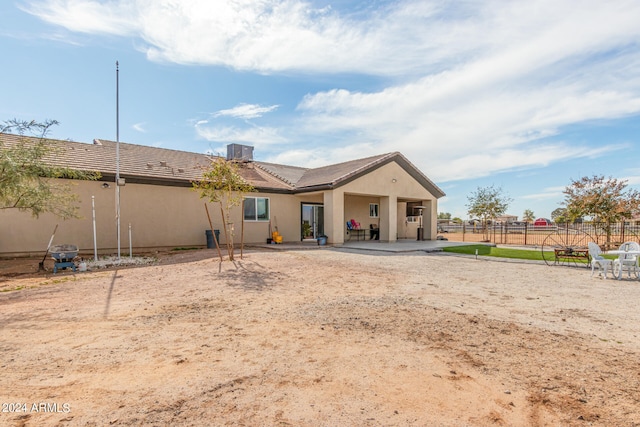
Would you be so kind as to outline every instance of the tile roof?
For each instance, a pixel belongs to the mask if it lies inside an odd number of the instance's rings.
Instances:
[[[397,163],[410,175],[419,182],[437,198],[443,197],[445,193],[432,181],[427,177],[404,156],[398,152],[390,153],[363,158],[317,168],[300,168],[261,162],[256,162],[257,166],[266,170],[290,183],[299,192],[333,188],[343,185],[392,161]]]
[[[240,164],[240,172],[245,179],[257,189],[282,192],[300,192],[332,188],[342,185],[392,161],[396,162],[438,198],[445,194],[401,154],[394,152],[340,163],[317,168],[305,168],[257,161]],[[120,174],[129,183],[160,183],[166,185],[190,186],[192,181],[201,178],[201,168],[206,166],[211,159],[211,155],[119,142]],[[117,143],[113,141],[96,139],[93,144],[58,140],[48,140],[60,147],[55,156],[51,156],[46,160],[52,164],[83,170],[100,172],[105,180],[115,177],[116,171],[116,151]],[[35,138],[0,133],[0,144],[12,145]]]
[[[386,159],[398,153],[390,153],[334,164],[322,167],[311,169],[298,181],[297,188],[314,187],[320,185],[328,185],[335,186],[359,175],[363,172],[371,170],[373,167],[378,166]]]

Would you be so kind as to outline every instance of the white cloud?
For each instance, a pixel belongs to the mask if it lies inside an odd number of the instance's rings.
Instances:
[[[143,122],[141,122],[133,125],[132,128],[138,132],[142,133],[146,133],[145,125],[147,125]]]
[[[565,186],[559,186],[555,187],[548,187],[543,189],[543,191],[537,193],[520,196],[521,199],[528,200],[538,201],[545,200],[562,200],[564,197],[564,192]]]
[[[275,111],[278,107],[278,105],[268,106],[266,107],[258,105],[252,104],[242,104],[230,109],[219,110],[211,115],[215,118],[220,117],[230,117],[244,119],[252,119],[261,117],[265,114]]]
[[[200,126],[195,128],[199,137],[211,142],[228,143],[236,143],[249,144],[255,146],[266,146],[276,144],[287,143],[286,138],[280,135],[278,129],[267,127],[259,127],[241,128],[229,126]]]
[[[426,70],[450,70],[454,64],[463,65],[473,59],[478,77],[493,76],[495,72],[506,75],[514,71],[530,72],[572,55],[588,53],[638,36],[640,28],[637,24],[640,5],[634,0],[621,0],[611,4],[593,0],[576,7],[573,1],[540,0],[527,3],[496,1],[458,3],[454,5],[444,1],[411,0],[396,2],[355,15],[341,15],[330,8],[315,9],[311,2],[299,0],[229,0],[212,2],[208,0],[114,0],[103,2],[92,0],[31,0],[25,10],[47,21],[77,32],[136,36],[146,43],[145,52],[152,59],[188,64],[209,64],[265,72],[300,70],[316,72],[352,72],[383,75],[419,75]],[[501,63],[482,60],[485,58],[501,58]]]
[[[37,16],[46,21],[66,28],[75,32],[119,35],[120,36],[134,34],[138,28],[137,18],[139,18],[136,2],[122,1],[109,1],[105,3],[101,3],[95,0],[48,0],[44,1],[30,1],[22,8],[27,12]]]
[[[352,74],[381,76],[386,87],[366,93],[343,87],[307,95],[299,103],[293,125],[287,128],[207,126],[203,121],[196,125],[198,135],[210,141],[272,145],[292,141],[311,145],[273,157],[285,163],[316,165],[388,151],[401,151],[436,181],[474,178],[497,172],[539,167],[580,157],[597,157],[622,148],[618,143],[594,148],[586,144],[555,140],[566,126],[601,119],[612,119],[640,114],[640,2],[634,0],[607,2],[588,0],[579,5],[569,0],[455,2],[410,0],[385,3],[379,10],[370,7],[348,16],[330,8],[316,9],[311,2],[299,0],[181,0],[115,0],[100,2],[93,0],[32,0],[27,10],[45,20],[77,32],[134,36],[143,41],[146,54],[153,60],[179,63],[217,65],[263,73]],[[277,106],[245,104],[213,114],[214,118],[254,119],[276,110]]]
[[[371,144],[363,144],[354,144],[346,146],[340,150],[332,150],[328,151],[321,145],[311,148],[290,148],[285,151],[281,151],[274,155],[267,158],[266,161],[274,163],[294,165],[304,167],[320,167],[325,165],[338,163],[358,158],[363,157],[362,153],[366,153],[372,150]]]

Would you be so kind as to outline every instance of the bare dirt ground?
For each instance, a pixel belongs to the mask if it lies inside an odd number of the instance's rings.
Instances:
[[[413,253],[400,255],[346,252],[327,248],[313,251],[254,251],[233,262],[212,260],[215,252],[206,250],[160,255],[157,265],[77,273],[25,274],[25,260],[0,261],[0,426],[196,425],[358,426],[640,426],[640,281],[590,278],[590,270],[436,254]],[[29,269],[37,270],[38,259],[31,260]]]

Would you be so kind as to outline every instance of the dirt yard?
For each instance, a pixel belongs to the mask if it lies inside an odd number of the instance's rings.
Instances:
[[[161,255],[157,265],[76,273],[20,275],[14,260],[0,265],[0,286],[0,426],[82,426],[129,425],[184,426],[234,425],[255,426],[640,426],[640,281],[591,278],[588,269],[421,253],[400,254],[357,253],[325,248],[317,251],[252,251],[234,263],[213,261],[214,251],[203,250]]]

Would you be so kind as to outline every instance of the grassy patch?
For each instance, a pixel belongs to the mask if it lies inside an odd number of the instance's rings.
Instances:
[[[508,258],[530,260],[544,261],[541,250],[531,250],[521,249],[501,248],[484,245],[468,245],[466,246],[452,246],[443,248],[443,252],[449,252],[462,254],[475,255],[477,249],[477,255],[498,257],[503,258]],[[551,252],[549,257],[553,258],[553,252]]]

